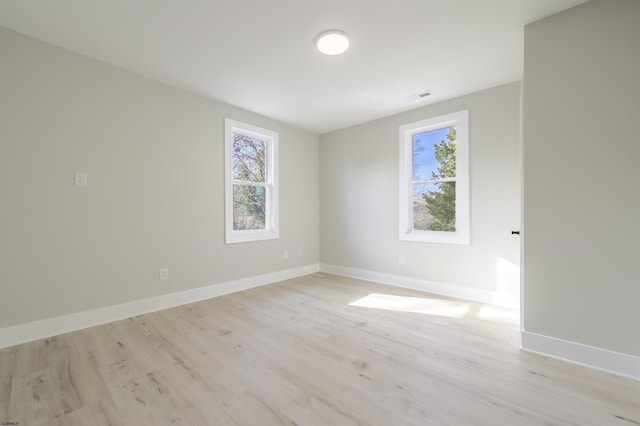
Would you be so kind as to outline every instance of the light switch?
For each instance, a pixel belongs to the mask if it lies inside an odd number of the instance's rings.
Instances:
[[[75,172],[75,186],[78,187],[87,187],[88,183],[88,177],[86,172]]]

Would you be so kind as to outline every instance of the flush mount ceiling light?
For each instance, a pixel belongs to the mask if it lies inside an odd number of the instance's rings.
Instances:
[[[326,55],[338,55],[344,53],[349,47],[349,41],[348,34],[342,31],[336,30],[331,30],[320,33],[316,39],[316,46],[320,52]]]

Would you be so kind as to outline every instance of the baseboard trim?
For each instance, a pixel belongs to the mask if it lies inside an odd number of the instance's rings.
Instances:
[[[0,329],[0,349],[9,347],[82,329],[186,304],[217,297],[314,273],[319,271],[319,264],[312,264],[306,266],[259,275],[207,286],[115,305],[53,318],[18,325]]]
[[[533,353],[596,369],[612,374],[640,381],[640,357],[621,353],[565,340],[529,332],[522,331],[522,350]]]
[[[399,287],[412,289],[445,296],[463,299],[501,306],[510,308],[519,309],[520,305],[520,299],[518,294],[492,291],[442,283],[402,276],[352,268],[329,264],[320,264],[320,271],[337,275],[361,279]]]
[[[534,353],[631,379],[640,381],[640,357],[616,352],[600,348],[537,334],[523,331],[521,349],[526,352]],[[520,305],[519,295],[508,293],[491,291],[447,284],[401,276],[329,264],[319,264],[319,271],[336,275],[360,279],[452,297],[518,309]]]

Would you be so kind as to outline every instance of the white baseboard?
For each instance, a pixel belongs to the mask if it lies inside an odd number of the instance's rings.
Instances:
[[[317,272],[319,272],[319,264],[313,264],[302,267],[265,274],[178,292],[101,308],[9,327],[0,329],[0,349],[16,345],[78,330],[139,315],[203,300],[257,287]]]
[[[422,291],[445,296],[469,300],[511,308],[519,309],[520,305],[520,299],[518,294],[485,290],[455,285],[441,283],[408,277],[340,266],[328,264],[320,264],[320,271],[329,273],[381,283],[394,286]]]
[[[313,264],[307,266],[260,275],[184,291],[68,315],[9,327],[0,329],[0,349],[139,315],[220,296],[314,273],[319,271],[447,296],[514,308],[519,308],[519,299],[518,295],[439,283],[396,275],[326,264]],[[589,367],[636,380],[640,380],[640,357],[620,353],[564,340],[523,331],[522,336],[522,350]]]
[[[640,381],[640,357],[621,353],[565,340],[524,331],[522,333],[522,350],[524,351],[538,354],[603,371],[620,376]]]
[[[522,350],[607,372],[616,375],[640,381],[640,357],[621,353],[564,340],[522,331]],[[513,308],[520,308],[519,294],[490,291],[446,284],[389,274],[328,264],[320,264],[320,271],[342,276],[355,278],[452,297]]]

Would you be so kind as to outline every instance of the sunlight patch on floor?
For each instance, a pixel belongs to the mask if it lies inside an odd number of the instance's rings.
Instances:
[[[394,311],[398,311],[423,314],[455,318],[461,318],[465,316],[469,310],[469,305],[465,303],[461,302],[427,298],[423,298],[402,296],[381,294],[372,293],[351,303],[350,306],[381,309]]]
[[[497,306],[489,305],[485,305],[477,312],[477,318],[483,320],[500,321],[509,322],[514,321],[518,321],[520,314],[518,310],[506,308],[502,308]]]

